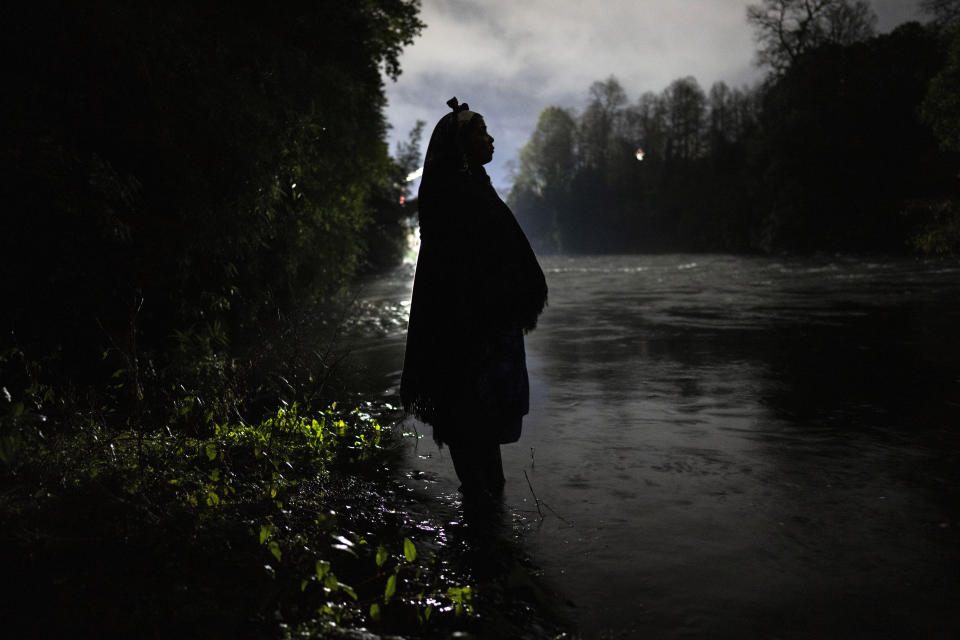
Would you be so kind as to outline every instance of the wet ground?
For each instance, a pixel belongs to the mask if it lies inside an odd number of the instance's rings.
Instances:
[[[551,300],[538,329],[527,337],[532,409],[520,443],[504,447],[508,515],[546,582],[563,593],[564,609],[586,638],[744,638],[955,637],[959,636],[960,556],[960,266],[950,263],[832,257],[794,259],[669,255],[543,259]],[[395,403],[413,267],[407,266],[364,287],[352,361],[362,368],[361,390]],[[448,456],[430,441],[429,428],[408,420],[404,427],[425,437],[409,439],[409,481],[456,517],[456,482]]]

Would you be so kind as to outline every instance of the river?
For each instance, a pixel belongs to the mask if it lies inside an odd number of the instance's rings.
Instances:
[[[830,256],[798,258],[710,255],[652,255],[542,258],[551,298],[537,330],[526,336],[532,403],[520,443],[503,447],[507,486],[506,502],[523,528],[522,543],[549,582],[569,600],[568,611],[584,638],[749,638],[960,637],[960,467],[960,265],[931,261]],[[362,372],[362,392],[396,404],[413,267],[408,265],[364,285],[352,361]],[[403,427],[427,437],[410,438],[408,479],[440,504],[455,505],[457,484],[448,455],[429,440],[429,428],[409,420]]]

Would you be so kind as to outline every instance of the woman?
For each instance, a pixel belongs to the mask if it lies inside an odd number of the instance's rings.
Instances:
[[[454,98],[447,103],[453,110],[438,121],[429,142],[418,199],[421,245],[416,271],[400,392],[405,409],[433,427],[435,441],[448,445],[463,494],[468,498],[500,495],[505,486],[499,445],[519,440],[522,416],[528,412],[529,390],[522,333],[533,329],[548,297],[542,270],[514,216],[494,190],[483,167],[493,156],[493,138],[488,134],[482,117]]]

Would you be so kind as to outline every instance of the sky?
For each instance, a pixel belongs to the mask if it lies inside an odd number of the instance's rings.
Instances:
[[[402,74],[397,82],[386,79],[390,149],[395,154],[397,141],[405,140],[418,119],[426,121],[422,152],[436,121],[448,111],[446,101],[454,95],[484,117],[496,147],[494,159],[487,168],[495,187],[504,195],[512,184],[510,167],[516,163],[520,147],[528,140],[544,107],[556,105],[580,112],[587,104],[590,84],[614,75],[624,87],[631,103],[646,91],[660,92],[675,79],[693,75],[705,90],[719,80],[735,88],[756,83],[764,73],[753,64],[755,48],[753,33],[745,19],[746,7],[756,0],[466,0],[422,0],[421,20],[427,25],[413,45],[406,48],[401,58]],[[884,33],[909,20],[920,19],[919,0],[870,0],[878,17],[877,32]]]

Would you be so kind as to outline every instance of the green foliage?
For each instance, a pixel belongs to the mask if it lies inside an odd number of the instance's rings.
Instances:
[[[384,604],[388,604],[391,598],[395,595],[396,591],[396,581],[397,577],[396,574],[391,574],[393,575],[388,576],[385,587],[384,592],[383,598]]]
[[[939,141],[942,148],[949,151],[960,152],[960,24],[947,35],[949,46],[947,62],[944,68],[930,81],[928,90],[922,105],[922,116],[924,121],[931,126]]]
[[[185,578],[178,573],[154,575],[149,585],[140,585],[139,621],[177,635],[180,625],[212,630],[205,637],[231,637],[230,624],[255,625],[257,637],[277,637],[286,629],[297,634],[324,635],[346,627],[374,625],[403,632],[452,628],[459,616],[472,613],[467,588],[434,552],[420,552],[404,529],[382,524],[374,527],[362,518],[377,518],[378,508],[361,497],[375,495],[373,485],[360,489],[365,474],[375,476],[384,465],[392,465],[396,443],[391,432],[362,411],[339,411],[334,405],[316,414],[293,404],[256,423],[211,423],[209,436],[188,437],[167,432],[108,432],[92,423],[51,438],[34,429],[25,430],[19,457],[3,459],[0,470],[7,491],[0,505],[3,521],[15,524],[3,533],[6,545],[38,533],[60,536],[75,551],[89,537],[132,538],[134,548],[150,548],[159,557],[123,561],[152,563],[165,568],[178,557],[208,556],[203,566],[189,570],[203,590],[173,588]],[[119,513],[91,521],[80,540],[59,530],[73,525],[73,511],[102,511],[104,495]],[[112,557],[100,557],[91,571],[111,571]],[[202,624],[190,621],[189,611],[202,610],[208,621]],[[208,574],[221,564],[231,569],[224,576]],[[110,621],[100,631],[110,636]],[[127,543],[117,539],[110,544],[121,547]],[[164,599],[158,610],[153,599]]]
[[[560,232],[565,202],[569,196],[570,183],[575,173],[577,160],[576,151],[577,126],[573,116],[567,111],[558,107],[548,107],[541,112],[536,128],[528,142],[521,148],[519,169],[510,197],[510,202],[533,244],[535,250],[550,252],[562,249],[562,240]]]
[[[388,556],[387,550],[383,546],[379,546],[377,549],[375,560],[378,567],[382,567],[386,561]]]
[[[450,587],[446,593],[455,604],[455,611],[456,615],[463,615],[465,612],[468,616],[473,614],[473,608],[471,603],[472,597],[472,589],[468,586],[465,587]]]
[[[936,199],[928,201],[912,203],[906,212],[913,217],[922,220],[911,240],[912,247],[922,254],[941,257],[954,256],[960,256],[960,200]]]
[[[408,563],[411,563],[415,561],[417,555],[416,548],[412,541],[408,538],[404,538],[403,542],[404,546],[404,555]]]
[[[60,376],[83,382],[104,377],[98,358],[104,350],[146,354],[163,369],[173,356],[188,360],[236,352],[315,299],[336,292],[362,264],[397,261],[403,240],[397,165],[386,154],[382,75],[396,78],[400,51],[420,31],[417,0],[295,2],[282,8],[247,3],[230,9],[181,1],[132,5],[119,2],[40,2],[6,6],[0,26],[0,49],[6,62],[5,91],[10,96],[1,125],[5,148],[0,153],[5,208],[13,213],[0,236],[1,297],[19,302],[4,307],[2,321],[24,348],[62,361]]]

